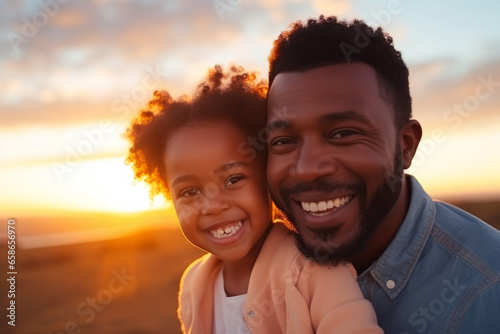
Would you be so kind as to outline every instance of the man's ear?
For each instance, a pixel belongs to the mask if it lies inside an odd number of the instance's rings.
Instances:
[[[400,145],[402,152],[403,165],[404,169],[410,168],[412,160],[415,155],[420,141],[422,136],[422,128],[420,124],[417,120],[411,119],[402,128],[399,133],[399,137]]]

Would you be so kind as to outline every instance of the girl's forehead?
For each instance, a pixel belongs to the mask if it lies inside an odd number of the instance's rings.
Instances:
[[[174,160],[184,160],[188,158],[195,162],[202,163],[207,160],[213,160],[231,156],[238,157],[240,154],[238,148],[246,140],[244,134],[235,126],[225,122],[212,122],[208,123],[200,123],[183,127],[169,138],[166,145],[164,154],[167,163]]]
[[[181,128],[175,135],[171,136],[164,149],[164,163],[166,175],[172,177],[175,175],[185,174],[189,171],[192,174],[208,174],[221,169],[221,167],[236,161],[254,170],[265,170],[267,154],[265,143],[256,142],[257,138],[247,135],[235,125],[227,121],[219,122],[197,122]]]
[[[188,173],[193,174],[209,174],[219,170],[223,166],[236,162],[243,166],[258,170],[265,168],[265,159],[261,159],[261,155],[266,153],[263,150],[259,153],[251,140],[233,125],[222,123],[208,123],[203,125],[191,127],[186,127],[170,139],[166,147],[164,154],[164,159],[166,170],[166,174],[170,177],[174,177]]]

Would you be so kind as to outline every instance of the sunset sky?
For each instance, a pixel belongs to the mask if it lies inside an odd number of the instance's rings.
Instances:
[[[498,25],[500,1],[442,1],[420,0],[363,1],[239,0],[175,1],[93,1],[57,0],[25,1],[5,0],[0,2],[0,213],[2,218],[23,215],[47,215],[62,211],[126,212],[162,208],[168,205],[160,198],[151,206],[144,184],[132,185],[133,177],[130,167],[124,165],[128,142],[121,138],[130,120],[156,89],[167,89],[175,96],[189,94],[211,66],[236,62],[267,77],[267,58],[273,41],[291,22],[325,14],[349,19],[360,18],[371,24],[383,27],[393,38],[409,67],[415,119],[422,123],[424,130],[423,142],[410,170],[433,196],[443,199],[458,197],[485,199],[500,195],[500,29]]]

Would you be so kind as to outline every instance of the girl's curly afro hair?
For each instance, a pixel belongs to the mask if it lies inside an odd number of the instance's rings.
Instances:
[[[185,96],[175,99],[166,91],[156,91],[145,109],[141,110],[126,132],[126,137],[130,143],[130,148],[125,163],[131,166],[135,174],[135,180],[146,182],[149,186],[151,200],[157,195],[162,194],[169,198],[170,194],[166,182],[164,154],[169,138],[184,127],[190,125],[214,121],[224,121],[232,123],[247,137],[255,137],[266,125],[266,109],[267,81],[257,79],[259,74],[246,72],[242,67],[232,66],[225,73],[221,67],[217,65],[210,69],[207,78],[197,86],[192,99]],[[256,151],[262,161],[266,163],[267,149]]]

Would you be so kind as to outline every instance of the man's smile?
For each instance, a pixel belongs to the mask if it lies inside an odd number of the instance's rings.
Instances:
[[[324,200],[316,202],[300,201],[303,210],[311,214],[311,215],[320,216],[328,214],[334,211],[348,203],[352,199],[353,195],[346,195],[348,196],[339,197],[327,200]]]

